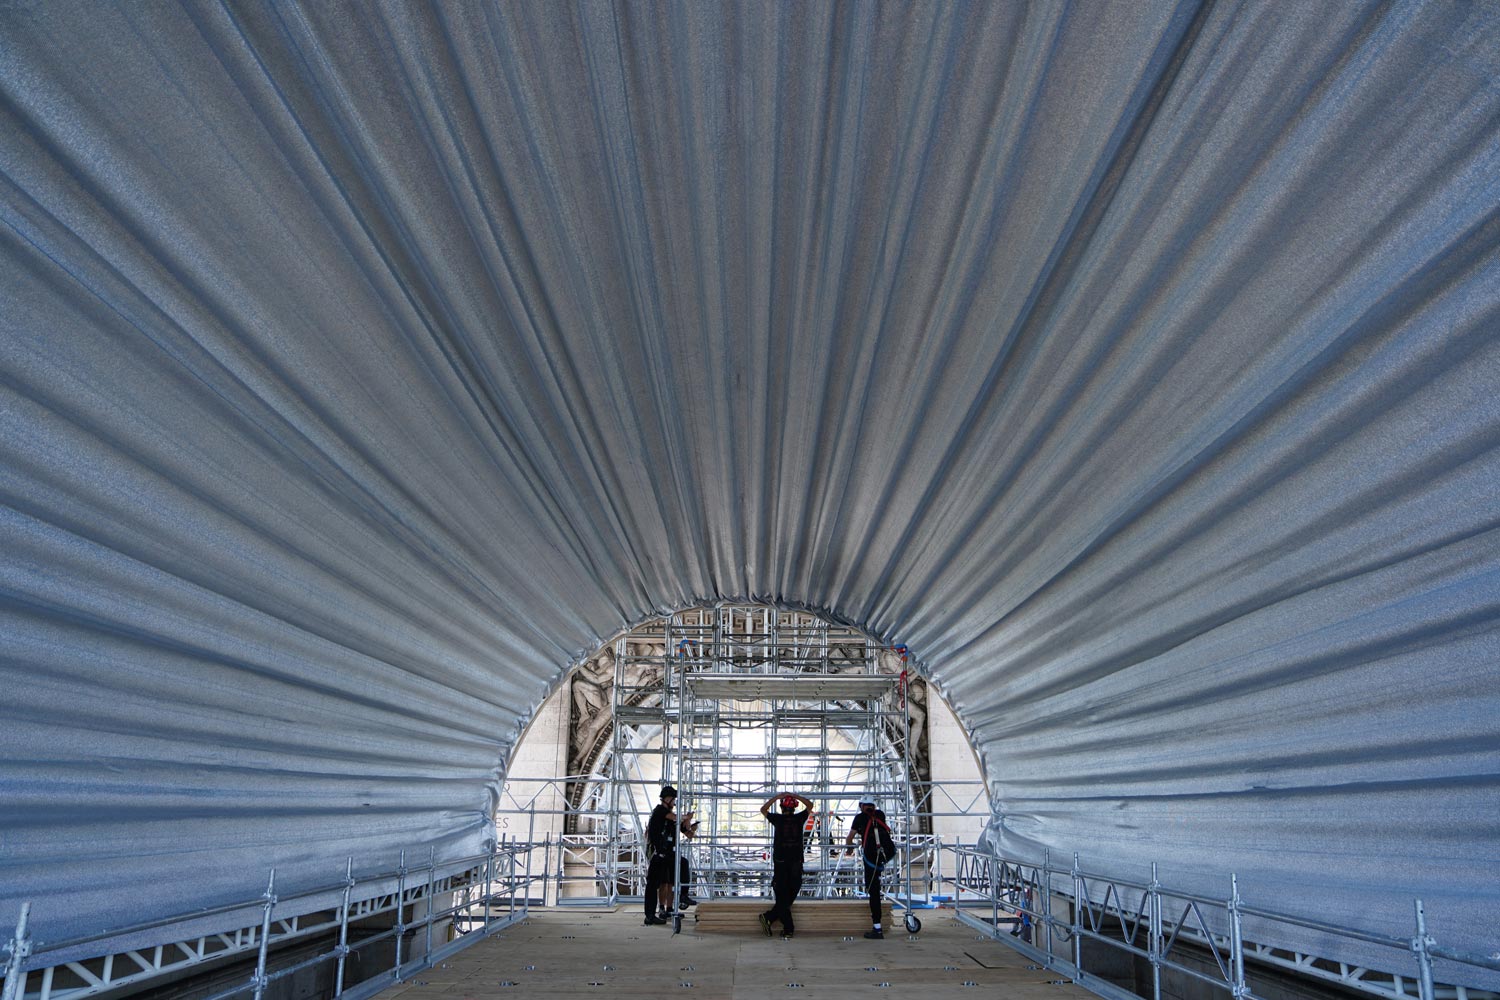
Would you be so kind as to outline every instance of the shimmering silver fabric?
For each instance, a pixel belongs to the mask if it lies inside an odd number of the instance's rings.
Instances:
[[[660,611],[727,596],[813,607],[909,646],[970,728],[995,790],[997,839],[1013,852],[1082,851],[1083,864],[1225,893],[1234,870],[1247,901],[1406,933],[1417,893],[1442,943],[1485,948],[1500,899],[1500,336],[1500,8],[1487,4],[263,3],[53,3],[0,6],[0,797],[0,925],[28,898],[43,940],[258,894],[273,863],[287,889],[339,879],[345,860],[390,869],[400,848],[474,851],[518,728],[570,663],[622,627]]]

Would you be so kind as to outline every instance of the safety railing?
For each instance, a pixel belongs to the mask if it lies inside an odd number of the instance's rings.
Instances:
[[[199,966],[254,956],[254,972],[203,1000],[224,1000],[245,995],[260,1000],[273,983],[324,963],[332,964],[333,995],[354,999],[365,997],[526,916],[532,885],[546,876],[524,867],[531,845],[513,842],[496,845],[489,853],[439,863],[431,849],[424,864],[409,866],[403,850],[396,869],[355,877],[352,857],[347,861],[343,881],[281,896],[273,868],[262,897],[102,934],[52,942],[35,941],[29,929],[31,903],[23,903],[13,936],[2,948],[5,960],[0,1000],[77,1000],[146,983]],[[391,964],[346,989],[349,959],[376,958],[378,944],[390,941]],[[274,964],[275,954],[284,945],[320,937],[336,942],[296,962]],[[457,938],[433,947],[434,928],[451,919]],[[421,954],[410,946],[422,935]],[[351,927],[361,930],[358,940],[351,941]],[[192,926],[191,936],[171,932]],[[128,947],[112,947],[112,942],[129,942]],[[440,897],[451,901],[438,907]]]
[[[557,904],[564,906],[612,905],[622,900],[640,899],[644,891],[646,862],[640,844],[632,840],[614,844],[599,834],[566,834],[557,838],[555,852],[550,835],[543,843],[547,857],[557,859],[549,870]],[[767,898],[771,895],[772,864],[768,847],[757,838],[746,838],[693,847],[685,854],[690,874],[684,888],[696,899]],[[862,863],[841,844],[820,843],[809,847],[801,896],[812,899],[834,899],[863,894],[864,882]],[[929,834],[910,838],[911,865],[891,864],[883,874],[884,892],[897,898],[926,899],[942,881],[939,839]]]
[[[1500,957],[1473,955],[1442,947],[1428,934],[1422,900],[1414,900],[1414,935],[1410,938],[1364,931],[1244,905],[1236,878],[1231,876],[1226,897],[1218,899],[1162,886],[1154,863],[1147,883],[1082,870],[1076,853],[1067,869],[1053,864],[1048,854],[1039,862],[1004,857],[979,847],[946,846],[953,859],[949,895],[960,919],[1009,944],[1051,969],[1107,997],[1147,996],[1162,1000],[1164,975],[1171,973],[1222,991],[1233,1000],[1260,1000],[1246,972],[1246,962],[1319,979],[1390,1000],[1478,1000],[1497,996],[1488,990],[1434,983],[1434,960],[1444,959],[1471,970],[1500,970]],[[1086,941],[1143,960],[1150,968],[1149,991],[1143,983],[1138,993],[1121,989],[1087,969]],[[1294,941],[1302,931],[1344,943],[1343,951],[1377,948],[1390,956],[1388,963],[1338,961],[1278,945],[1245,940],[1244,928],[1248,919],[1269,938]]]
[[[572,775],[561,778],[518,778],[507,781],[497,818],[502,827],[523,833],[537,859],[532,864],[548,872],[546,905],[598,906],[639,897],[644,890],[646,855],[644,842],[645,810],[621,810],[612,825],[609,811],[565,805],[564,786],[571,781],[603,781],[599,775]],[[770,895],[769,830],[730,837],[701,836],[685,846],[692,873],[689,890],[697,899]],[[842,846],[846,825],[815,831],[807,850],[804,895],[813,898],[836,898],[861,889],[864,880],[858,866],[850,867]],[[896,832],[907,847],[900,862],[887,867],[886,878],[890,894],[925,899],[940,891],[947,856],[937,848],[943,840],[934,834],[903,834]],[[909,817],[914,824],[933,825],[958,818],[975,822],[989,813],[982,781],[922,783],[919,791],[929,806]],[[618,828],[614,836],[601,832],[563,833],[570,820],[599,829]],[[759,801],[764,789],[737,792],[733,782],[721,782],[719,790]],[[648,801],[660,782],[641,779],[620,786],[644,788],[643,801]]]
[[[0,949],[5,961],[0,1000],[82,1000],[211,963],[254,957],[254,971],[204,1000],[224,1000],[247,995],[260,1000],[271,984],[319,964],[333,963],[333,995],[359,1000],[526,916],[531,906],[547,900],[568,903],[567,884],[586,883],[610,902],[639,893],[638,879],[622,885],[620,867],[586,863],[614,846],[596,834],[532,841],[502,841],[490,853],[439,863],[431,850],[424,864],[409,867],[404,851],[396,869],[354,878],[351,858],[340,882],[278,897],[274,869],[261,898],[87,938],[38,943],[28,929],[31,905],[23,904],[13,936]],[[1137,987],[1139,995],[1161,1000],[1165,974],[1196,981],[1235,1000],[1260,1000],[1245,965],[1274,967],[1391,1000],[1492,1000],[1494,992],[1434,981],[1434,961],[1500,972],[1500,959],[1442,948],[1428,932],[1421,900],[1414,901],[1415,933],[1409,938],[1344,927],[1244,905],[1233,876],[1222,900],[1162,886],[1153,865],[1149,883],[1085,871],[1075,855],[1070,866],[1008,858],[979,847],[944,843],[940,837],[904,838],[904,880],[887,870],[887,890],[905,910],[952,904],[959,918],[1095,992],[1119,1000],[1135,996],[1090,971],[1087,942],[1145,961],[1151,982]],[[1387,952],[1389,963],[1335,961],[1268,942],[1296,937],[1273,929],[1301,931]],[[377,945],[389,940],[389,965],[346,989],[346,969],[351,956],[374,956]],[[335,940],[309,957],[272,963],[281,947],[299,940]],[[859,893],[860,886],[835,882],[813,892],[823,898]],[[433,947],[434,929],[450,919],[457,938]],[[1266,942],[1245,939],[1245,922],[1265,932]],[[191,922],[193,936],[171,935]],[[705,885],[695,895],[715,895]],[[110,950],[111,941],[131,944]]]

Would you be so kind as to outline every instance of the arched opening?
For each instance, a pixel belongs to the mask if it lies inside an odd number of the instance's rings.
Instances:
[[[643,889],[643,830],[663,782],[681,787],[680,810],[694,812],[700,829],[689,849],[695,895],[707,898],[768,895],[770,830],[758,811],[769,795],[796,790],[817,804],[806,838],[809,874],[803,894],[826,899],[853,891],[854,880],[839,846],[862,796],[876,797],[909,850],[893,881],[915,880],[917,893],[933,875],[938,842],[975,841],[989,815],[989,800],[980,765],[961,724],[903,648],[810,612],[761,604],[720,602],[649,620],[615,637],[574,669],[536,714],[514,750],[496,817],[497,835],[544,845],[533,862],[562,876],[552,882],[548,902],[583,903],[638,896]]]

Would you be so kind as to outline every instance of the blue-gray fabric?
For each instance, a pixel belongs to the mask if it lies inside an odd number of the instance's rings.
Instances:
[[[389,870],[402,847],[450,858],[480,848],[509,747],[568,666],[629,623],[717,597],[813,608],[909,647],[967,725],[994,789],[994,839],[1013,853],[1080,855],[1083,867],[1226,892],[1233,871],[1247,902],[1408,935],[1418,894],[1441,944],[1493,952],[1500,864],[1500,8],[1488,4],[168,3],[61,2],[0,7],[0,797],[0,925],[30,898],[42,942],[257,895],[273,863],[283,891],[338,881],[345,864]]]

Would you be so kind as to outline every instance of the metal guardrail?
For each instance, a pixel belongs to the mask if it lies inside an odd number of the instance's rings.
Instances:
[[[555,842],[550,835],[539,845],[548,859],[557,859],[549,869],[549,888],[556,889],[556,903],[565,906],[612,905],[623,899],[638,900],[644,891],[645,857],[639,842],[613,843],[603,834],[563,834]],[[688,856],[691,876],[684,888],[697,899],[770,897],[773,867],[764,838],[747,837],[730,842],[695,847]],[[906,864],[889,866],[882,878],[883,892],[898,898],[925,898],[931,896],[942,881],[940,838],[926,833],[903,839]],[[864,886],[863,872],[844,844],[811,844],[801,898],[830,899],[862,894]]]
[[[620,808],[615,837],[605,832],[558,833],[572,823],[608,829],[612,813],[565,803],[564,785],[575,781],[606,782],[605,776],[591,773],[552,778],[508,778],[497,818],[525,831],[532,851],[540,853],[548,873],[546,902],[578,906],[613,904],[620,898],[638,898],[644,890],[646,855],[643,832],[650,809]],[[766,830],[721,838],[701,834],[688,845],[693,876],[689,888],[695,896],[769,895],[771,834]],[[929,834],[896,834],[911,849],[903,854],[907,864],[888,868],[889,890],[919,897],[934,893],[942,872],[941,836]],[[982,780],[913,783],[929,806],[911,816],[926,823],[956,818],[972,820],[988,816],[988,800]],[[810,848],[808,894],[842,895],[838,862],[845,827],[817,832]],[[762,786],[745,792],[726,782],[716,796],[761,802],[767,794]],[[621,788],[643,787],[647,802],[661,782],[641,778],[618,782]],[[560,803],[550,808],[539,804],[545,800]],[[712,891],[720,883],[727,891]],[[863,879],[853,878],[857,889]]]
[[[360,999],[526,916],[532,883],[546,879],[517,864],[533,845],[511,842],[496,845],[489,853],[438,863],[432,850],[425,866],[408,867],[404,850],[397,869],[354,878],[352,857],[347,861],[344,881],[280,897],[276,890],[276,871],[271,869],[265,893],[255,899],[96,935],[38,944],[29,930],[31,903],[23,903],[15,932],[3,948],[6,957],[0,1000],[81,1000],[212,962],[255,954],[254,973],[204,1000],[223,1000],[247,994],[260,1000],[270,984],[321,963],[335,962],[335,996]],[[394,964],[346,990],[347,958],[388,939],[394,941]],[[272,947],[336,930],[337,944],[294,964],[268,969]],[[258,909],[256,921],[225,922],[219,929],[175,938],[168,931]],[[383,914],[395,914],[392,926],[350,944],[350,926]],[[433,948],[433,925],[450,917],[461,937]],[[423,954],[403,961],[402,948],[408,931],[425,934]],[[160,929],[160,944],[109,950],[111,942],[130,940]],[[331,891],[340,895],[339,906],[308,911],[293,904],[327,896]],[[435,899],[452,892],[454,903],[439,909]],[[89,957],[73,957],[95,943],[101,950]],[[418,919],[414,911],[425,901],[425,910]],[[361,886],[377,890],[356,893]]]
[[[431,851],[425,865],[408,867],[404,851],[397,869],[356,878],[349,858],[343,881],[278,898],[274,869],[260,898],[86,938],[37,943],[29,930],[30,904],[23,904],[14,934],[3,947],[4,974],[0,1000],[79,1000],[229,957],[256,955],[254,973],[205,1000],[226,1000],[247,994],[261,1000],[269,984],[320,963],[335,962],[335,995],[359,1000],[526,916],[532,903],[614,903],[630,895],[614,867],[596,868],[582,859],[601,850],[617,849],[596,834],[504,842],[488,853],[438,864]],[[960,919],[1104,997],[1120,1000],[1136,997],[1087,970],[1084,942],[1094,942],[1144,960],[1151,968],[1150,1000],[1162,1000],[1162,974],[1168,970],[1225,992],[1231,1000],[1258,1000],[1246,972],[1247,961],[1321,979],[1388,1000],[1487,1000],[1497,993],[1433,982],[1434,959],[1500,972],[1500,959],[1443,948],[1428,934],[1421,900],[1414,901],[1415,933],[1409,938],[1349,928],[1244,905],[1233,876],[1227,898],[1217,899],[1164,887],[1153,868],[1149,883],[1085,871],[1074,854],[1070,868],[1009,858],[972,846],[945,843],[937,836],[906,838],[907,872],[921,872],[904,886],[889,886],[894,902],[906,909],[951,904]],[[1411,973],[1385,972],[1244,938],[1246,917],[1390,950],[1392,969],[1411,961]],[[350,989],[344,985],[347,957],[386,939],[395,941],[392,965]],[[268,969],[272,947],[336,930],[338,943],[294,964]],[[350,944],[350,926],[384,914],[394,914],[392,925]],[[161,944],[109,951],[107,945],[159,930]],[[173,939],[169,929],[200,925],[216,916],[226,918],[219,929]],[[433,948],[433,926],[450,917],[459,938]],[[403,960],[402,947],[408,932],[425,934],[423,954]],[[338,894],[338,906],[309,909],[290,904]],[[101,948],[91,959],[74,957],[93,942]],[[592,889],[583,896],[568,896],[567,886]],[[439,909],[435,900],[451,892],[452,904]]]
[[[1075,853],[1070,868],[1055,867],[1047,854],[1040,863],[1008,858],[974,847],[950,846],[955,856],[952,901],[961,919],[1101,995],[1121,999],[1135,996],[1086,970],[1083,942],[1091,941],[1145,960],[1151,965],[1151,1000],[1162,1000],[1162,975],[1166,969],[1224,991],[1233,1000],[1259,1000],[1246,978],[1246,959],[1392,1000],[1468,1000],[1497,996],[1494,992],[1433,982],[1433,959],[1444,959],[1475,968],[1500,970],[1500,958],[1478,956],[1443,948],[1428,934],[1422,900],[1415,900],[1414,935],[1409,938],[1370,932],[1243,905],[1236,877],[1231,876],[1228,897],[1215,899],[1162,886],[1154,863],[1150,882],[1143,883],[1084,871]],[[1244,939],[1243,925],[1245,917],[1391,950],[1393,969],[1406,957],[1413,963],[1412,974],[1389,972]],[[1184,953],[1188,944],[1196,947],[1197,954],[1191,964]]]

